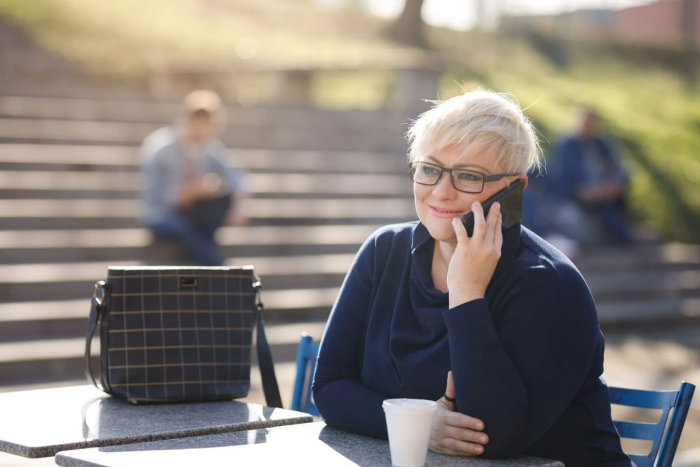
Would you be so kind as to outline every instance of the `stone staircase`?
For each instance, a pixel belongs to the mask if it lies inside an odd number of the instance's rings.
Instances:
[[[150,246],[150,236],[137,222],[139,179],[137,147],[148,133],[177,117],[179,103],[154,101],[0,96],[0,390],[25,385],[81,379],[84,335],[93,282],[105,277],[107,266],[155,262],[163,252]],[[410,182],[406,174],[405,116],[388,112],[335,112],[304,108],[255,108],[228,108],[228,126],[222,137],[229,150],[230,161],[249,170],[252,194],[250,226],[223,228],[218,239],[231,265],[253,264],[263,280],[269,336],[276,362],[290,372],[299,335],[304,329],[318,340],[339,287],[361,242],[380,225],[415,219]],[[635,247],[623,250],[601,248],[576,261],[595,295],[603,330],[629,329],[634,326],[682,325],[700,316],[700,247],[641,240]]]

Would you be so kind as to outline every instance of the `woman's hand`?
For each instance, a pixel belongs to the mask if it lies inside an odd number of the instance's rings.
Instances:
[[[474,218],[474,229],[473,234],[470,238],[459,218],[453,219],[453,227],[455,231],[458,243],[449,265],[447,276],[447,284],[449,292],[449,307],[453,308],[466,302],[485,297],[486,289],[492,277],[500,256],[503,239],[501,227],[502,219],[499,203],[494,203],[489,211],[488,218],[484,219],[483,209],[480,203],[475,202],[472,207]]]
[[[481,431],[485,428],[483,422],[455,411],[454,404],[441,397],[438,401],[438,407],[434,417],[429,447],[431,451],[445,454],[461,456],[475,456],[483,453],[483,445],[488,444],[488,436]],[[448,372],[447,387],[445,393],[449,398],[455,398],[454,384],[451,371]]]

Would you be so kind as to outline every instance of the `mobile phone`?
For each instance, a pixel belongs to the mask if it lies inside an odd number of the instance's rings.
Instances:
[[[502,224],[502,228],[508,228],[521,221],[522,213],[522,201],[525,183],[522,179],[517,179],[508,186],[495,194],[483,203],[484,218],[486,218],[490,209],[494,202],[499,202],[501,206]],[[474,216],[471,211],[461,218],[462,222],[466,229],[470,238],[473,235],[474,225]]]

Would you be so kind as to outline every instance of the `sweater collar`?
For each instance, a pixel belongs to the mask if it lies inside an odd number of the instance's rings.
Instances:
[[[508,228],[503,230],[503,236],[504,234],[501,256],[494,273],[494,277],[498,276],[504,268],[515,260],[520,243],[522,232],[522,227],[519,222]],[[411,253],[414,256],[421,250],[428,245],[434,245],[434,240],[430,235],[428,230],[421,222],[417,222],[413,230]]]

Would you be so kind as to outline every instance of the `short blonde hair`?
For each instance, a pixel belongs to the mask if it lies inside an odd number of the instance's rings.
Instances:
[[[225,109],[220,98],[215,92],[208,90],[196,90],[189,93],[184,99],[184,104],[185,116],[188,118],[195,118],[201,116],[209,117],[212,123],[217,127],[224,127],[226,120]]]
[[[512,96],[480,88],[444,101],[437,101],[433,108],[422,114],[411,126],[406,136],[410,145],[409,162],[414,163],[438,152],[448,146],[455,146],[462,150],[465,158],[486,152],[496,158],[496,163],[507,173],[525,174],[532,168],[541,168],[541,150],[534,126]]]

